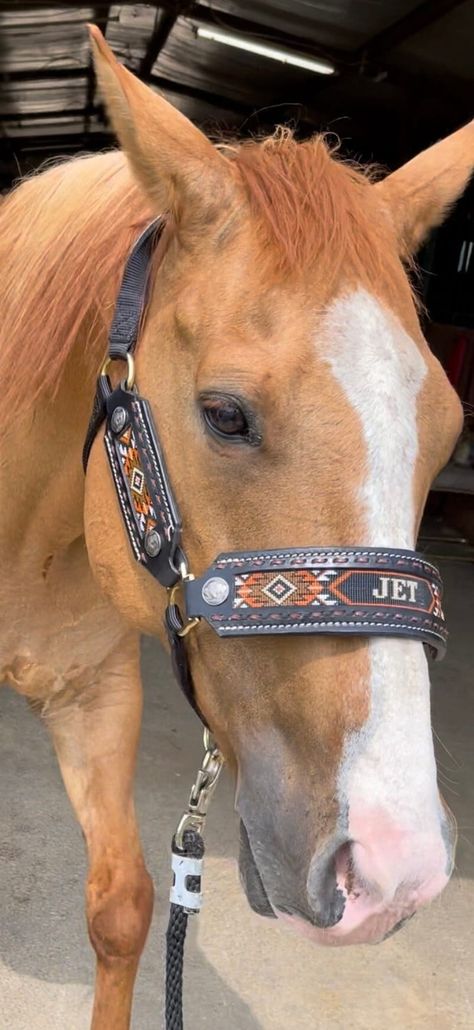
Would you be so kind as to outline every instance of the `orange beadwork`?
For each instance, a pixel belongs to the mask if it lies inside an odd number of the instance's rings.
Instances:
[[[128,426],[120,436],[118,449],[123,469],[127,482],[130,497],[140,529],[145,534],[157,525],[157,517],[146,482],[146,478],[142,468],[139,451],[137,447],[132,428]]]
[[[279,572],[260,572],[238,575],[236,579],[236,590],[235,607],[244,607],[259,608],[271,605],[286,606],[304,606],[316,603],[335,604],[336,600],[331,600],[325,592],[325,585],[320,579],[321,575],[328,577],[327,573],[318,573],[306,570],[286,570],[285,573]]]

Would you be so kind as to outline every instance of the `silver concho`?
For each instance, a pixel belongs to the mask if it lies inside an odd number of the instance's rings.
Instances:
[[[220,577],[212,577],[204,583],[202,590],[202,596],[205,602],[209,605],[216,606],[225,602],[229,596],[230,588],[226,580]]]
[[[114,433],[118,434],[122,431],[127,423],[128,419],[127,411],[123,407],[119,406],[113,410],[110,420],[111,426]]]
[[[145,550],[150,557],[156,557],[160,553],[161,547],[161,539],[160,535],[157,531],[152,529],[146,535],[144,543]]]

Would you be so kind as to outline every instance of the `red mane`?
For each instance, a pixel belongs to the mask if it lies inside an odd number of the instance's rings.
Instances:
[[[21,183],[0,205],[0,261],[2,269],[2,317],[0,323],[0,373],[3,385],[2,403],[8,411],[32,404],[42,392],[54,392],[81,329],[85,329],[86,348],[91,349],[105,325],[109,324],[124,262],[133,241],[150,216],[149,204],[132,178],[122,152],[114,151],[105,154],[78,158],[55,166]],[[102,357],[95,354],[95,366]]]
[[[260,141],[252,141],[221,148],[238,167],[248,194],[253,215],[273,253],[273,266],[286,273],[311,268],[322,277],[328,290],[333,289],[340,272],[344,267],[345,275],[371,287],[377,282],[390,295],[392,277],[397,264],[398,275],[394,277],[400,281],[400,266],[394,232],[389,220],[382,215],[373,182],[375,167],[362,168],[354,163],[339,159],[321,134],[299,144],[288,129],[281,128],[272,136]]]

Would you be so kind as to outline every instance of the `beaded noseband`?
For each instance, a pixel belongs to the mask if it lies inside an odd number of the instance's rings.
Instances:
[[[287,634],[332,634],[410,637],[427,644],[438,658],[445,653],[447,634],[442,607],[442,582],[438,570],[418,552],[396,548],[342,547],[308,547],[222,553],[198,579],[191,575],[183,548],[180,517],[149,404],[135,389],[133,354],[146,301],[150,263],[154,247],[164,228],[164,219],[157,219],[140,235],[127,261],[110,331],[108,356],[97,383],[96,397],[84,448],[84,469],[99,426],[105,421],[105,446],[127,534],[135,557],[169,592],[166,622],[177,678],[190,703],[197,709],[184,640],[187,633],[203,619],[223,638]],[[128,361],[127,379],[113,390],[107,372],[111,361],[118,359]],[[178,606],[179,592],[183,609]]]

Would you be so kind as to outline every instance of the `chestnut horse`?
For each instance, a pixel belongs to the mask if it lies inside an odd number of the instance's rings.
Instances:
[[[220,550],[309,544],[413,547],[430,482],[449,456],[461,427],[461,405],[423,337],[405,267],[417,246],[464,189],[474,163],[474,128],[466,126],[376,185],[364,172],[335,158],[320,137],[297,145],[285,132],[264,141],[216,148],[182,115],[118,64],[97,30],[92,31],[98,80],[123,152],[73,159],[23,183],[0,207],[2,345],[0,674],[40,712],[52,735],[67,792],[84,833],[88,849],[87,920],[98,963],[93,1030],[124,1030],[129,1026],[133,984],[152,911],[152,883],[144,865],[131,791],[142,706],[139,666],[139,633],[161,634],[167,593],[133,559],[122,523],[100,432],[83,481],[81,450],[121,273],[132,242],[152,217],[169,211],[167,227],[158,247],[136,362],[138,384],[151,403],[185,527],[184,543],[195,573],[206,568]],[[453,864],[455,825],[438,792],[430,723],[429,678],[423,645],[415,640],[321,636],[222,641],[203,624],[187,639],[198,702],[237,778],[237,809],[242,817],[242,876],[251,905],[258,911],[286,919],[323,944],[378,941],[446,886]],[[344,911],[334,909],[336,886],[345,896]]]

